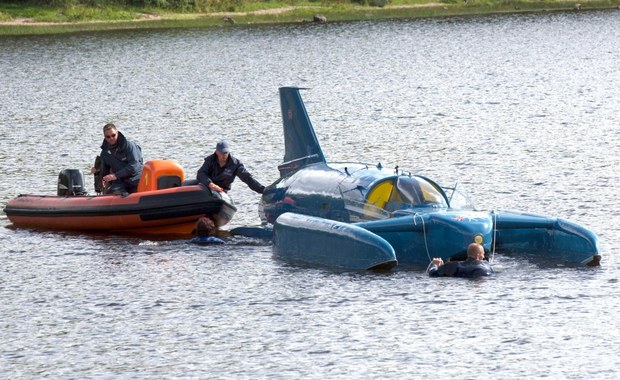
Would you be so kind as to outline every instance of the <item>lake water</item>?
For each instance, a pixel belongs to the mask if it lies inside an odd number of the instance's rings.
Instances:
[[[618,129],[620,122],[620,11],[611,11],[266,27],[118,32],[0,39],[0,206],[19,193],[55,194],[58,171],[69,167],[88,172],[102,140],[101,126],[110,121],[142,147],[145,159],[175,158],[191,178],[221,137],[232,141],[234,152],[264,185],[276,180],[284,149],[277,87],[291,85],[310,88],[302,94],[328,160],[377,162],[417,171],[447,186],[458,182],[467,188],[481,210],[515,209],[567,218],[590,228],[599,235],[603,259],[599,268],[584,268],[505,256],[495,257],[496,276],[478,281],[427,278],[423,270],[397,270],[389,274],[349,273],[293,266],[273,258],[270,245],[240,238],[225,246],[199,247],[180,241],[154,241],[118,236],[12,230],[3,212],[0,217],[0,378],[24,379],[37,378],[241,378],[312,379],[525,378],[616,379],[620,374],[619,276],[620,226],[620,152]],[[239,209],[231,226],[259,224],[257,195],[237,180],[231,193]],[[92,177],[86,176],[86,188],[92,189]]]

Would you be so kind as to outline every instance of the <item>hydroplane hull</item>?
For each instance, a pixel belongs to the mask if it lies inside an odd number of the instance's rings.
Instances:
[[[274,226],[274,256],[289,261],[350,270],[389,270],[397,264],[396,254],[391,244],[374,233],[354,225],[295,213],[285,213],[278,218]]]
[[[444,261],[462,257],[468,244],[475,242],[483,245],[488,253],[498,251],[519,254],[536,255],[588,265],[598,265],[600,258],[597,236],[587,229],[574,223],[555,218],[512,212],[486,212],[458,207],[454,202],[454,189],[449,197],[446,190],[433,181],[423,176],[384,168],[380,165],[356,164],[328,165],[317,139],[297,87],[279,88],[284,131],[285,149],[284,161],[279,167],[280,179],[266,188],[262,198],[262,213],[266,221],[274,224],[274,252],[286,252],[287,259],[330,265],[329,259],[318,252],[308,253],[303,250],[323,238],[325,224],[318,223],[314,218],[310,224],[307,219],[286,217],[286,223],[277,221],[284,213],[293,213],[351,224],[354,230],[361,228],[375,235],[392,247],[399,263],[427,265],[433,257],[442,257]],[[331,233],[329,245],[338,245],[338,255],[355,255],[355,250],[351,235],[343,237]],[[286,226],[285,231],[304,231],[288,235],[289,239],[278,238],[278,224]],[[313,223],[322,226],[313,230]],[[348,243],[352,249],[344,250]]]

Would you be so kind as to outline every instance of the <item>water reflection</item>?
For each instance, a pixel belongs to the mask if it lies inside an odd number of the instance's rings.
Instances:
[[[592,378],[613,377],[618,362],[609,356],[620,339],[615,329],[593,329],[591,325],[614,326],[617,309],[617,243],[620,232],[617,193],[619,148],[615,138],[620,96],[619,54],[620,25],[616,11],[445,19],[201,30],[139,31],[0,39],[0,82],[6,95],[0,105],[0,204],[20,193],[55,193],[58,171],[69,167],[88,171],[101,143],[101,126],[113,120],[128,137],[140,141],[146,159],[175,158],[192,177],[217,140],[228,137],[236,153],[263,184],[276,180],[283,151],[277,88],[282,85],[312,87],[304,98],[328,160],[377,162],[421,172],[447,186],[459,181],[471,192],[478,208],[526,210],[575,220],[595,230],[601,238],[604,261],[598,270],[561,267],[500,256],[495,259],[496,277],[477,282],[428,279],[421,270],[396,271],[385,275],[334,272],[293,266],[271,258],[271,247],[244,241],[209,250],[176,241],[27,231],[1,228],[0,315],[2,348],[0,375],[36,373],[52,377],[147,377],[235,377],[372,378],[400,378],[414,370],[418,377],[436,376],[438,363],[451,362],[441,368],[442,375],[458,378],[493,373],[500,377],[544,376],[573,377],[576,372]],[[238,183],[231,191],[239,209],[234,224],[258,224],[257,195]],[[92,189],[92,176],[86,176],[86,188]],[[479,328],[467,328],[473,316]]]

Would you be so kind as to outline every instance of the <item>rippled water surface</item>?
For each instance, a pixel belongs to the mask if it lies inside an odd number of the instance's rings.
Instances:
[[[378,162],[420,172],[448,186],[458,182],[467,187],[480,209],[514,209],[564,217],[588,226],[600,236],[603,260],[600,268],[583,268],[503,256],[495,257],[496,276],[483,280],[429,279],[422,270],[400,270],[387,274],[347,273],[293,266],[272,258],[271,246],[240,238],[223,247],[195,247],[180,241],[152,241],[118,236],[51,233],[11,229],[4,213],[0,217],[0,378],[431,378],[532,378],[617,379],[620,367],[619,290],[620,212],[619,187],[620,65],[620,11],[382,22],[197,30],[141,31],[0,39],[0,205],[20,193],[55,194],[58,171],[65,168],[89,169],[102,139],[101,128],[109,120],[142,146],[145,159],[175,158],[192,178],[219,138],[228,138],[245,164],[265,185],[277,179],[283,148],[277,88],[286,84],[309,88],[303,95],[328,160]],[[240,209],[232,225],[258,224],[257,196],[237,181],[231,193]]]

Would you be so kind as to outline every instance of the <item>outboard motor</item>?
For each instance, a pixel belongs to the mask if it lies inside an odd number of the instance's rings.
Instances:
[[[87,194],[84,188],[84,182],[82,173],[77,169],[63,169],[59,174],[58,178],[57,195],[60,196],[74,196],[85,195]]]

